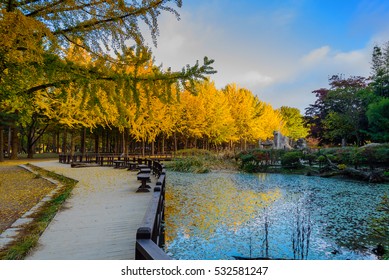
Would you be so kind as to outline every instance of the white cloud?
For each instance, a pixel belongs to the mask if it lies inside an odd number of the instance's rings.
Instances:
[[[262,11],[255,13],[255,17],[229,20],[235,24],[229,24],[226,17],[220,17],[220,11],[213,9],[205,9],[181,11],[181,21],[177,22],[175,18],[170,15],[162,16],[159,22],[161,35],[158,39],[158,48],[154,48],[153,52],[158,63],[163,63],[165,67],[170,67],[174,70],[179,70],[187,63],[193,65],[197,59],[201,61],[205,55],[215,60],[214,67],[219,72],[211,77],[218,88],[223,88],[226,84],[236,82],[239,86],[247,88],[264,100],[278,107],[284,105],[289,105],[303,109],[314,100],[315,96],[310,92],[321,87],[328,87],[328,77],[334,74],[369,76],[372,46],[376,43],[387,41],[389,30],[383,30],[374,36],[367,45],[359,49],[350,49],[329,39],[320,41],[320,45],[312,46],[316,42],[313,38],[301,36],[293,33],[293,25],[297,22],[300,15],[298,10],[283,9],[266,14]],[[212,20],[214,17],[219,18],[219,22]]]
[[[319,75],[327,76],[329,75],[336,74],[355,75],[368,75],[371,48],[369,43],[365,48],[361,49],[346,51],[336,51],[327,45],[313,50],[302,57],[300,67],[297,67],[297,73],[303,74],[307,72],[315,71]]]
[[[306,64],[310,64],[317,63],[325,59],[330,52],[331,48],[328,46],[322,46],[322,47],[315,49],[310,52],[302,58],[302,62]]]
[[[249,71],[242,75],[243,76],[238,77],[236,82],[241,85],[246,87],[265,86],[269,85],[275,81],[272,77],[265,75],[262,74],[257,71]]]
[[[343,52],[337,53],[334,57],[334,59],[341,62],[350,63],[357,62],[365,58],[363,53],[360,51],[352,51],[350,52]]]

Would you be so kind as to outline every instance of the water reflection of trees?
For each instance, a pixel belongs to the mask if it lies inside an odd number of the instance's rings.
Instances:
[[[279,217],[279,207],[283,208],[285,215],[289,216],[291,222],[284,227],[291,239],[291,245],[294,259],[307,259],[309,251],[310,238],[312,225],[311,219],[310,202],[305,192],[298,191],[288,197],[283,197],[279,188],[268,189],[262,188],[258,190],[248,188],[244,189],[238,188],[234,182],[225,178],[214,178],[195,183],[188,188],[175,188],[174,192],[167,191],[166,217],[166,237],[167,245],[179,234],[186,239],[199,238],[206,242],[213,242],[219,229],[224,228],[224,235],[231,239],[237,238],[241,240],[234,245],[242,244],[238,250],[241,255],[250,258],[285,258],[271,248],[273,240],[276,236],[276,230],[272,228],[273,224]],[[230,242],[226,240],[220,244],[226,245]],[[292,258],[291,254],[286,258]]]
[[[279,204],[283,204],[283,213],[289,217],[290,224],[284,226],[285,234],[290,235],[290,245],[284,243],[285,247],[290,246],[293,257],[289,253],[285,256],[281,252],[277,252],[274,243],[278,229],[274,228],[278,214],[280,215],[279,209],[273,209],[281,206],[280,205],[270,204],[265,207],[258,213],[258,217],[246,225],[249,232],[246,232],[246,240],[250,240],[249,251],[246,245],[241,254],[250,259],[260,258],[269,259],[287,258],[300,259],[307,259],[309,254],[311,233],[313,228],[311,216],[312,208],[309,196],[303,193],[297,193],[292,196],[278,201]]]
[[[316,178],[304,177],[303,179],[292,176],[288,177],[273,176],[269,180],[259,176],[254,180],[253,176],[221,175],[208,174],[206,178],[186,175],[184,184],[179,180],[181,187],[175,187],[173,192],[167,191],[168,202],[166,209],[167,218],[166,223],[167,240],[168,246],[173,242],[170,252],[182,254],[182,258],[207,259],[217,258],[227,259],[234,255],[254,258],[291,259],[321,259],[370,258],[367,251],[368,242],[366,234],[368,230],[368,220],[379,215],[375,213],[371,216],[371,210],[377,199],[374,192],[380,193],[383,187],[377,186],[374,190],[363,185],[347,182],[341,184],[335,180],[321,180]]]
[[[172,240],[180,233],[187,238],[194,236],[200,236],[206,240],[212,238],[219,228],[228,228],[231,232],[235,234],[249,222],[253,219],[258,216],[260,211],[273,203],[282,196],[279,189],[265,190],[242,189],[237,187],[235,183],[227,178],[209,178],[208,180],[194,183],[189,187],[175,188],[173,192],[167,189],[166,194],[166,235],[165,239],[167,244]]]
[[[310,238],[312,230],[311,209],[309,203],[309,199],[303,198],[296,202],[294,211],[293,220],[292,232],[291,236],[293,255],[293,259],[299,259],[303,260],[308,258],[310,241]]]

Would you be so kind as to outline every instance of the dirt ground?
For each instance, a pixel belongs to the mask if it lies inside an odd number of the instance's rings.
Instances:
[[[55,185],[18,166],[18,165],[26,162],[22,161],[6,161],[0,163],[0,233],[9,227],[15,221],[42,199],[47,194],[53,189],[55,188]]]

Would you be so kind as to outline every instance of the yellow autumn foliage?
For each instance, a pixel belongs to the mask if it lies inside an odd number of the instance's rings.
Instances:
[[[5,10],[0,10],[0,52],[2,55],[2,63],[7,64],[7,63],[24,64],[34,62],[38,63],[42,62],[44,50],[42,43],[52,40],[54,41],[54,37],[52,36],[50,31],[45,24],[33,18],[24,16],[21,11],[8,12]]]
[[[241,190],[235,186],[233,182],[224,178],[215,178],[211,181],[207,181],[206,187],[200,183],[190,187],[190,192],[196,194],[194,199],[190,199],[185,189],[181,190],[176,186],[173,191],[166,190],[166,228],[168,228],[166,239],[167,243],[176,235],[178,230],[176,220],[181,220],[186,222],[180,223],[183,228],[180,228],[188,238],[191,236],[191,231],[195,229],[199,231],[206,238],[213,234],[219,228],[224,226],[236,230],[245,223],[263,214],[263,210],[271,206],[271,205],[282,196],[281,191],[276,189],[266,191],[246,190]]]

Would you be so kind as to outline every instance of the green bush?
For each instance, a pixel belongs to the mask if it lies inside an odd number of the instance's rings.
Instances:
[[[340,164],[355,164],[357,159],[355,156],[356,152],[356,148],[352,147],[348,147],[346,148],[341,148],[337,149],[335,154],[334,157],[334,161]]]
[[[299,151],[292,151],[284,154],[281,158],[281,164],[283,168],[295,169],[298,168],[302,167],[300,160],[302,157],[303,156],[301,152]]]
[[[249,173],[253,173],[258,171],[258,166],[255,164],[251,162],[248,163],[242,166],[242,170],[245,172]]]
[[[210,170],[205,159],[200,157],[194,156],[190,157],[178,158],[171,162],[167,165],[168,168],[174,171],[182,172],[201,173],[208,173]]]
[[[317,161],[320,163],[325,163],[326,161],[326,157],[324,155],[320,155],[319,157],[318,155]]]
[[[327,156],[331,161],[338,164],[342,164],[358,166],[365,165],[373,167],[377,165],[389,165],[389,144],[383,144],[381,145],[369,145],[365,147],[358,147],[360,148],[352,147],[335,148],[321,149],[320,153]]]
[[[179,150],[176,152],[176,156],[209,156],[213,156],[212,152],[208,151],[209,150],[193,148],[191,149],[185,149]]]
[[[307,154],[303,154],[303,159],[307,161],[308,161],[309,165],[311,166],[314,162],[318,160],[318,155],[314,153],[305,153]]]
[[[355,159],[354,158],[353,164],[357,166],[362,165],[364,165],[372,167],[376,166],[389,165],[389,146],[385,144],[385,145],[370,146],[358,148],[353,155]]]
[[[254,157],[251,153],[245,152],[243,152],[238,155],[238,160],[242,161],[241,162],[241,167],[242,167],[247,164],[254,161]]]
[[[344,170],[348,167],[347,166],[346,164],[338,164],[337,168],[338,167],[340,170]]]
[[[332,162],[340,164],[355,164],[355,160],[358,160],[358,157],[354,156],[356,155],[356,148],[352,147],[345,147],[341,148],[332,148],[322,149],[320,153],[328,157]]]
[[[280,156],[284,151],[276,150],[251,149],[253,150],[240,152],[236,157],[236,160],[240,163],[240,167],[243,171],[251,173],[254,172],[262,172],[267,170],[269,166],[274,164],[280,160]]]

